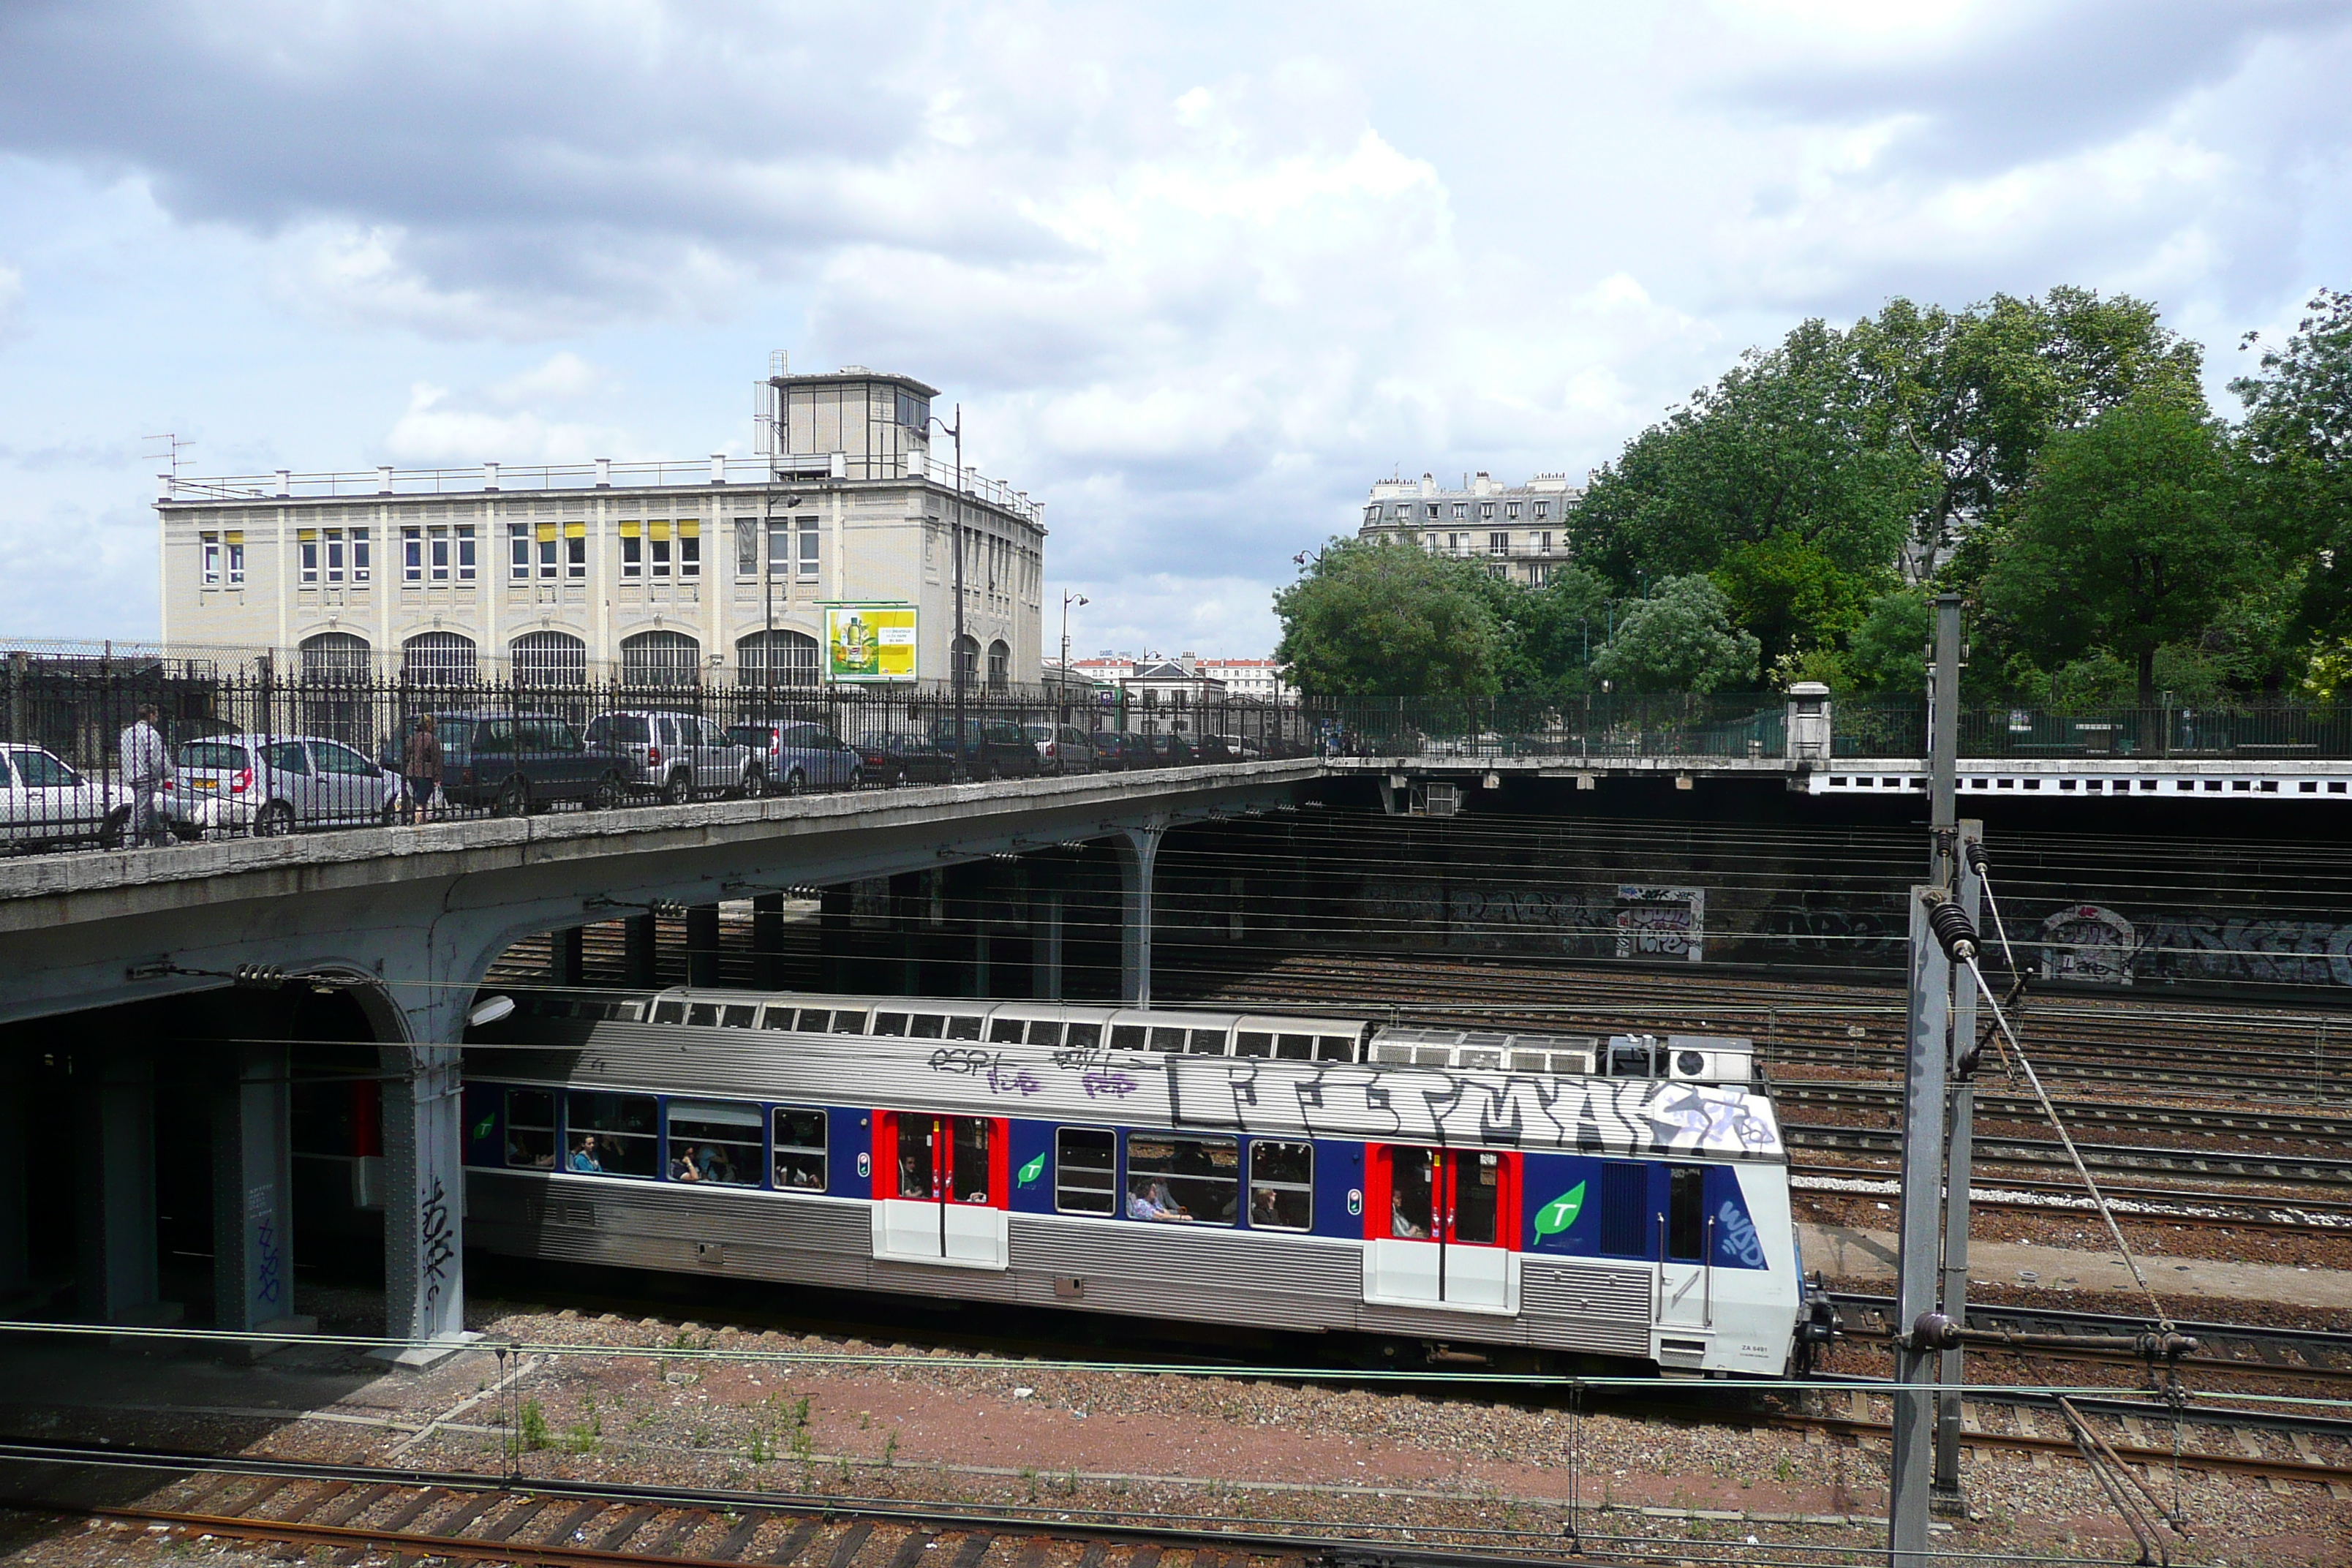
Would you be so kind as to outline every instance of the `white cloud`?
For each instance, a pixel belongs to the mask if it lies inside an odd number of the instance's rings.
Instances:
[[[426,466],[467,465],[488,461],[569,464],[604,457],[631,459],[644,456],[625,430],[548,418],[528,408],[498,413],[450,404],[448,389],[420,382],[412,388],[408,406],[383,439],[384,451],[400,462]],[[511,406],[513,387],[549,368],[502,383],[489,393],[492,400]]]

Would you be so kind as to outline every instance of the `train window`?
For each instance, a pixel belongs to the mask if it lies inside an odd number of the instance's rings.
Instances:
[[[908,1032],[908,1016],[906,1013],[880,1012],[876,1015],[872,1032],[877,1037],[904,1037]]]
[[[1271,1033],[1244,1031],[1237,1035],[1234,1055],[1246,1058],[1270,1058],[1274,1053],[1274,1037]]]
[[[687,1024],[696,1026],[715,1026],[719,1021],[719,1006],[714,1004],[694,1004],[688,1009]]]
[[[1028,1029],[1027,1043],[1058,1048],[1062,1043],[1064,1028],[1059,1021],[1034,1020],[1031,1022]]]
[[[975,1016],[951,1016],[947,1020],[946,1037],[952,1040],[977,1041],[981,1039],[983,1019]]]
[[[553,1167],[555,1145],[554,1097],[551,1091],[509,1089],[506,1092],[507,1139],[505,1162],[509,1166],[545,1169]]]
[[[1195,1029],[1189,1032],[1189,1054],[1224,1055],[1227,1037],[1224,1031]]]
[[[938,1172],[934,1142],[938,1126],[937,1119],[904,1115],[893,1117],[898,1167],[897,1197],[902,1199],[935,1201],[934,1179]]]
[[[774,1152],[773,1184],[778,1190],[824,1190],[826,1186],[826,1113],[821,1110],[779,1108],[772,1112]]]
[[[1650,1252],[1647,1194],[1648,1167],[1637,1163],[1606,1163],[1602,1167],[1600,1251],[1607,1256],[1646,1257]]]
[[[1236,1219],[1240,1153],[1234,1138],[1201,1138],[1135,1133],[1128,1135],[1128,1215],[1131,1218],[1231,1225]]]
[[[1142,1026],[1118,1025],[1112,1027],[1111,1041],[1114,1049],[1129,1050],[1141,1050],[1147,1048],[1147,1030]]]
[[[998,1017],[991,1021],[988,1039],[992,1043],[1021,1044],[1024,1026],[1023,1019]]]
[[[1117,1210],[1114,1136],[1110,1131],[1065,1127],[1056,1131],[1055,1205],[1059,1212],[1111,1215]]]
[[[1250,1149],[1250,1225],[1255,1228],[1305,1230],[1312,1227],[1313,1154],[1311,1143],[1254,1140]]]
[[[1187,1032],[1181,1028],[1160,1027],[1155,1026],[1150,1029],[1150,1048],[1156,1052],[1177,1053],[1183,1051]]]
[[[742,1186],[758,1185],[763,1119],[756,1106],[730,1102],[672,1099],[666,1103],[669,1161],[668,1178],[673,1181]]]
[[[746,1005],[729,1005],[723,1008],[720,1020],[722,1026],[729,1027],[749,1028],[753,1026],[756,1007]]]
[[[831,1033],[861,1036],[866,1032],[867,1015],[864,1009],[844,1009],[834,1012]]]
[[[1066,1043],[1068,1047],[1092,1049],[1099,1046],[1101,1038],[1101,1026],[1091,1023],[1070,1023],[1067,1027]]]
[[[1340,1036],[1337,1037],[1319,1037],[1317,1047],[1317,1058],[1323,1061],[1352,1062],[1355,1058],[1356,1039],[1352,1037]]]
[[[1452,1183],[1449,1240],[1465,1244],[1494,1245],[1497,1240],[1501,1183],[1501,1155],[1489,1152],[1458,1151],[1452,1152]]]
[[[656,1005],[652,1022],[659,1024],[678,1024],[684,1022],[685,1011],[683,1003],[674,1000],[659,1002]]]
[[[573,1172],[652,1178],[657,1173],[656,1101],[653,1096],[573,1090],[568,1095],[565,1169]]]
[[[1706,1256],[1704,1182],[1706,1171],[1704,1166],[1671,1166],[1669,1172],[1666,1224],[1666,1258],[1677,1261],[1698,1262]]]
[[[771,1007],[768,1016],[770,1028],[796,1028],[803,1031],[824,1032],[831,1027],[831,1010],[805,1008],[795,1010],[789,1007]]]
[[[924,1039],[942,1038],[946,1021],[943,1016],[936,1015],[918,1014],[911,1016],[909,1033],[911,1037]]]
[[[1304,1034],[1283,1033],[1277,1038],[1277,1056],[1284,1059],[1310,1060],[1313,1051],[1313,1037]]]
[[[763,1013],[761,1022],[764,1028],[772,1030],[790,1030],[796,1026],[797,1015],[795,1009],[785,1006],[768,1006]]]
[[[1435,1235],[1436,1220],[1434,1184],[1435,1151],[1415,1148],[1402,1148],[1390,1151],[1391,1237],[1408,1239],[1430,1239]]]
[[[992,1153],[995,1125],[990,1118],[961,1116],[948,1119],[950,1128],[947,1196],[950,1202],[984,1205],[992,1202]]]
[[[643,1022],[645,1003],[639,1002],[627,1002],[615,1005],[606,1012],[606,1016],[616,1021]]]

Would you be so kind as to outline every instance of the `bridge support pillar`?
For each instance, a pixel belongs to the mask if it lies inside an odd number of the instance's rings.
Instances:
[[[760,894],[753,899],[752,937],[755,988],[767,992],[786,988],[783,958],[784,901],[782,894]]]
[[[1033,968],[1032,994],[1039,999],[1060,1000],[1063,996],[1064,904],[1060,887],[1034,888],[1031,914]]]
[[[647,913],[625,918],[623,922],[625,934],[625,983],[632,987],[651,988],[656,984],[657,930],[655,916]]]
[[[383,1113],[386,1174],[384,1205],[386,1335],[412,1342],[406,1349],[371,1352],[398,1364],[421,1369],[436,1364],[479,1337],[464,1328],[462,1246],[465,1182],[462,1162],[460,1050],[453,1045],[389,1045],[381,1049],[385,1070],[401,1076],[384,1085]],[[448,1034],[457,1033],[458,1012],[449,1023]]]
[[[719,948],[720,913],[718,904],[691,905],[686,911],[686,931],[688,984],[697,987],[716,987],[719,983]]]
[[[307,1331],[316,1321],[296,1318],[293,1312],[290,1121],[288,1049],[283,1044],[241,1043],[224,1047],[230,1058],[213,1094],[212,1119],[215,1327],[227,1331]],[[257,1357],[274,1347],[257,1344],[248,1352]]]
[[[180,1305],[159,1300],[157,1219],[155,1199],[153,1061],[145,1054],[99,1052],[77,1061],[79,1170],[78,1293],[81,1317],[108,1323],[151,1326],[175,1322],[181,1315]]]
[[[551,934],[551,982],[557,986],[577,986],[583,983],[584,973],[584,927],[573,926],[557,930]]]
[[[1122,890],[1122,936],[1121,997],[1139,1008],[1150,1005],[1154,867],[1168,826],[1164,818],[1153,817],[1143,826],[1122,829],[1122,841],[1116,841]]]
[[[818,983],[820,989],[836,994],[849,989],[847,983],[848,949],[853,910],[853,890],[847,887],[828,887],[821,890],[818,926],[819,969]]]

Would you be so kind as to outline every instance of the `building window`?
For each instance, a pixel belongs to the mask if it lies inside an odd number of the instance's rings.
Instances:
[[[687,579],[698,578],[700,563],[699,525],[698,521],[688,520],[678,523],[678,576]]]
[[[807,517],[798,521],[798,537],[797,576],[801,581],[813,583],[819,578],[821,559],[821,537],[818,519]]]
[[[1539,500],[1533,502],[1533,517],[1538,521],[1542,521],[1548,518],[1549,512],[1549,503],[1545,500]]]
[[[979,646],[976,639],[967,636],[958,639],[955,647],[955,666],[957,673],[967,686],[977,682],[978,671]],[[1150,706],[1150,693],[1146,693],[1146,705]]]
[[[1540,554],[1551,553],[1553,534],[1549,531],[1541,531],[1535,535],[1535,552]]]
[[[737,641],[739,681],[742,685],[814,687],[819,683],[819,646],[816,638],[795,631],[758,632]]]
[[[530,577],[531,535],[529,523],[515,522],[509,525],[509,543],[510,578],[519,581],[526,580]]]
[[[1510,535],[1508,531],[1495,531],[1488,534],[1488,551],[1490,555],[1498,556],[1507,555],[1510,551]]]
[[[1517,520],[1520,514],[1520,504],[1517,502],[1507,502],[1505,506],[1505,513],[1507,520]]]
[[[409,583],[420,583],[423,579],[424,547],[421,529],[413,526],[403,528],[403,580]]]
[[[1367,524],[1377,523],[1381,518],[1381,508],[1376,504],[1366,507],[1365,521]]]
[[[477,531],[472,525],[463,525],[456,530],[457,576],[458,581],[471,582],[477,578]]]
[[[587,652],[584,640],[560,631],[545,630],[522,635],[510,645],[512,676],[518,684],[541,686],[585,685]]]
[[[621,540],[622,576],[625,579],[640,579],[643,574],[643,542],[633,525],[624,524],[625,531]]]
[[[1528,582],[1531,586],[1541,587],[1548,584],[1549,578],[1549,566],[1546,563],[1538,563],[1528,565]]]
[[[699,644],[693,637],[678,632],[656,631],[638,634],[624,640],[621,645],[622,676],[625,683],[634,686],[664,689],[691,688],[698,683],[700,662]]]
[[[326,562],[326,582],[337,584],[345,580],[345,535],[341,529],[324,530],[324,541]]]
[[[988,685],[992,689],[1004,690],[1010,684],[1010,648],[1002,638],[992,642],[988,650]]]
[[[667,579],[672,575],[673,546],[669,522],[663,521],[652,521],[647,523],[648,552],[652,578]]]
[[[350,530],[352,581],[355,584],[370,583],[372,572],[371,530],[362,527]]]
[[[471,639],[454,632],[431,632],[410,637],[403,646],[402,680],[413,684],[443,686],[472,684],[476,678],[476,647]]]
[[[306,585],[315,585],[320,580],[320,543],[316,531],[303,530],[298,537],[298,550],[300,583]]]
[[[539,525],[537,531],[538,576],[542,580],[553,581],[559,574],[562,547],[556,524],[551,522]]]
[[[1466,503],[1456,502],[1452,505],[1452,516],[1457,520],[1466,518],[1468,511]]]
[[[1493,502],[1482,502],[1479,506],[1479,517],[1482,521],[1491,522],[1495,516],[1496,508]]]
[[[201,579],[204,586],[212,587],[220,585],[222,567],[222,549],[217,533],[207,532],[200,535]]]
[[[1433,533],[1425,536],[1424,541],[1425,546],[1430,552],[1434,552],[1439,549],[1439,542],[1438,536]]]
[[[567,522],[563,531],[566,576],[572,580],[583,580],[587,574],[586,534],[584,522]]]
[[[306,682],[324,684],[362,681],[370,675],[370,645],[362,638],[348,633],[332,632],[319,634],[303,640],[299,647],[302,676]]]
[[[1497,563],[1488,564],[1487,570],[1489,576],[1496,580],[1507,581],[1509,575],[1508,564]]]

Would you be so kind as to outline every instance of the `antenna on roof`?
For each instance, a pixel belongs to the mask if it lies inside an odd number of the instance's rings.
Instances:
[[[789,375],[789,357],[788,351],[782,349],[772,350],[769,359],[769,374],[772,376]]]
[[[166,443],[167,453],[148,455],[152,456],[167,456],[172,478],[176,479],[179,453],[184,447],[194,445],[194,441],[182,439],[171,432],[142,437],[145,440]]]

